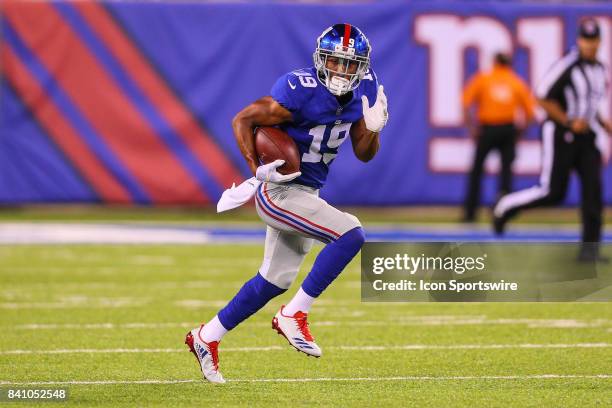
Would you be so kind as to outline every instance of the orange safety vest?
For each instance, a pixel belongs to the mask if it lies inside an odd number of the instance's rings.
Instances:
[[[493,69],[488,72],[482,72],[475,75],[468,83],[463,92],[462,104],[465,109],[476,103],[477,107],[477,117],[480,123],[484,125],[514,124],[518,108],[522,109],[525,119],[530,120],[534,117],[535,101],[525,82],[508,67],[498,65],[494,65]]]

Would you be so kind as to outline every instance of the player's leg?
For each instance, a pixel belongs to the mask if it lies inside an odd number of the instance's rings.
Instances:
[[[582,238],[583,246],[578,259],[585,261],[590,261],[607,260],[599,256],[599,243],[601,238],[603,203],[601,186],[602,182],[601,173],[601,155],[595,144],[585,140],[581,145],[579,155],[577,159],[576,168],[580,179],[581,187],[581,208],[582,230]]]
[[[360,250],[365,240],[365,235],[363,229],[357,225],[358,221],[347,217],[346,222],[354,227],[341,234],[339,238],[334,241],[328,243],[318,255],[315,261],[312,269],[303,282],[298,292],[287,305],[285,309],[288,314],[292,315],[299,311],[308,313],[314,301],[337,277]]]
[[[495,205],[493,212],[493,219],[494,229],[497,234],[502,234],[508,220],[515,216],[522,210],[542,206],[556,205],[564,199],[568,187],[570,171],[573,165],[575,153],[573,135],[559,128],[551,121],[546,121],[542,128],[542,167],[539,185],[502,196]]]
[[[311,239],[276,229],[268,226],[267,230],[263,263],[255,276],[245,283],[238,293],[217,315],[219,321],[226,330],[231,330],[259,310],[273,298],[285,292],[296,277],[305,255],[311,247]],[[205,340],[208,335],[205,326],[204,333]],[[214,336],[211,340],[217,340]]]
[[[506,195],[512,191],[512,165],[515,158],[516,140],[516,128],[512,125],[504,126],[502,130],[500,130],[500,136],[499,147],[501,162],[501,169],[499,183],[499,196]]]
[[[259,272],[264,279],[276,286],[285,290],[289,288],[295,279],[303,262],[305,256],[312,248],[314,239],[297,234],[292,231],[284,231],[268,226],[266,244],[263,260]]]
[[[224,382],[218,367],[218,345],[225,334],[259,310],[273,298],[285,292],[295,278],[305,255],[312,246],[312,239],[276,229],[269,226],[267,228],[263,262],[257,274],[243,285],[234,297],[213,319],[188,333],[186,342],[200,363],[203,375],[211,382]]]
[[[480,201],[480,190],[485,159],[493,147],[493,139],[494,135],[490,132],[489,127],[484,127],[478,138],[473,162],[468,181],[468,187],[464,204],[464,221],[473,221],[475,218],[476,211]]]
[[[257,195],[258,207],[277,223],[281,223],[295,232],[325,242],[326,246],[319,254],[312,269],[291,301],[278,312],[273,321],[273,325],[293,346],[309,355],[320,356],[321,352],[308,328],[307,315],[315,299],[329,286],[359,251],[365,239],[361,225],[356,217],[335,208],[319,198],[312,189],[296,186],[276,186],[264,183]]]

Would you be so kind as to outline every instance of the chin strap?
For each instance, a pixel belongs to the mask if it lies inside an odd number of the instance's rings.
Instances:
[[[350,83],[347,79],[334,75],[331,79],[327,81],[327,87],[332,94],[339,96],[348,93],[350,90]]]

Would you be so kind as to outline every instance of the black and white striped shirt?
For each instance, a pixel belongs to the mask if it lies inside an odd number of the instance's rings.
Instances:
[[[608,90],[607,69],[600,61],[588,61],[581,59],[577,49],[573,49],[554,64],[537,87],[536,96],[541,99],[553,100],[559,103],[566,113],[569,120],[580,118],[592,123],[597,120],[599,109]]]

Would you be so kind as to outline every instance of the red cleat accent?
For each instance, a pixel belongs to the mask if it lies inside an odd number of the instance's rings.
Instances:
[[[198,362],[198,366],[200,363],[194,347],[194,340],[193,336],[191,332],[188,332],[185,339],[185,344],[188,346],[190,351],[194,356]]]
[[[292,316],[288,316],[282,313],[284,306],[282,306],[280,311],[272,318],[272,328],[286,339],[291,346],[295,348],[298,352],[302,352],[310,356],[317,357],[321,357],[321,350],[314,341],[314,338],[310,332],[307,320],[307,314],[302,312],[297,312]]]
[[[293,317],[296,321],[300,330],[300,331],[304,336],[305,340],[310,341],[314,341],[314,339],[309,330],[309,327],[307,321],[307,314],[300,311],[298,311]]]
[[[216,370],[218,370],[219,361],[218,354],[218,347],[219,343],[218,341],[214,341],[212,342],[206,343],[211,354],[213,362],[213,364]]]
[[[214,383],[226,383],[219,371],[219,366],[218,347],[220,342],[216,341],[205,343],[200,336],[200,332],[203,326],[198,329],[194,329],[187,333],[185,339],[185,343],[188,347],[190,352],[194,355],[205,379]]]

